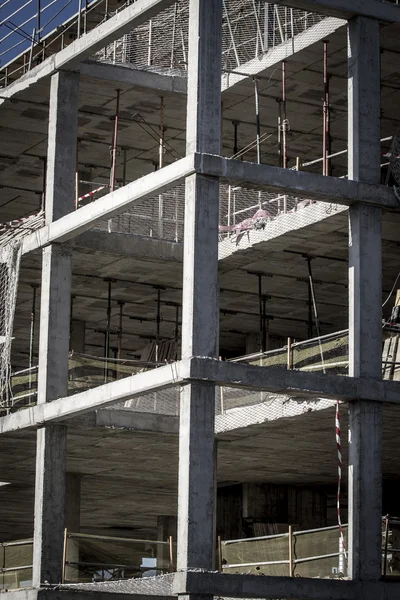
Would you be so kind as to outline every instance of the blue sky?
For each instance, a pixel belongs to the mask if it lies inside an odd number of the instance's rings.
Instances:
[[[41,14],[41,37],[43,37],[65,21],[78,11],[79,7],[79,1],[84,7],[86,1],[90,5],[90,0],[0,0],[0,66],[6,64],[16,56],[30,47],[33,30],[38,25],[36,15],[39,3],[40,4]],[[17,44],[19,45],[13,48]]]

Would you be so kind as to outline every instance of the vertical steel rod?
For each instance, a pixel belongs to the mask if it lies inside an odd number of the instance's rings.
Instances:
[[[282,109],[283,113],[282,128],[282,135],[283,157],[283,165],[282,163],[283,168],[287,168],[287,104],[286,81],[286,62],[282,60]]]
[[[383,576],[385,581],[387,577],[387,561],[388,545],[389,525],[389,515],[387,515],[385,521],[385,534],[384,555],[384,571]]]
[[[160,354],[159,351],[160,337],[160,333],[161,311],[161,290],[159,287],[157,290],[157,305],[156,326],[156,352],[155,361],[159,363],[159,358]]]
[[[260,352],[264,352],[263,335],[264,326],[263,311],[263,306],[262,283],[262,274],[257,274],[258,280],[258,289],[259,311],[259,327],[260,339],[259,344],[260,348]]]
[[[33,388],[32,387],[32,372],[34,357],[34,342],[36,322],[36,299],[38,284],[31,284],[33,292],[32,299],[31,316],[30,327],[30,336],[29,359],[29,389]]]
[[[174,55],[175,46],[176,26],[177,16],[178,4],[179,3],[175,2],[174,9],[174,14],[173,25],[172,34],[171,49],[171,53],[170,68],[172,69],[174,65],[175,56]]]
[[[162,95],[160,98],[160,117],[159,140],[159,160],[158,167],[160,170],[163,166],[164,148],[165,129],[164,126],[164,98]],[[163,194],[159,194],[159,236],[162,240],[164,233],[164,209]]]
[[[123,182],[123,186],[127,185],[126,184],[126,177],[127,159],[127,149],[125,146],[123,149],[123,172],[122,176]]]
[[[152,21],[150,18],[149,25],[148,44],[148,66],[151,66],[152,56]]]
[[[232,121],[232,123],[234,127],[234,137],[233,152],[233,156],[236,156],[238,152],[238,128],[239,122],[237,121]]]
[[[262,338],[263,352],[265,352],[268,348],[268,336],[269,338],[268,325],[269,327],[268,320],[266,314],[266,302],[267,298],[263,295],[262,306],[263,327]]]
[[[110,192],[114,191],[115,187],[116,166],[117,154],[118,129],[119,121],[120,92],[118,88],[116,91],[117,94],[116,99],[116,108],[114,120],[114,128],[112,146],[111,162],[110,185]]]
[[[41,9],[40,4],[41,4],[41,0],[37,0],[37,40],[38,44],[40,41],[41,33],[40,28],[41,30],[41,22],[40,13]]]
[[[328,41],[324,41],[323,46],[323,73],[324,87],[323,110],[323,175],[329,175],[329,158],[328,160],[329,152],[329,87],[328,64]]]
[[[260,122],[259,99],[259,91],[258,80],[254,77],[255,95],[255,106],[256,126],[256,130],[257,152],[257,163],[261,165],[261,159],[260,136]]]
[[[104,379],[106,383],[108,379],[108,364],[110,345],[110,340],[111,318],[111,309],[112,287],[112,281],[113,280],[109,279],[104,280],[108,283],[108,294],[107,309],[106,313],[107,317],[106,327],[105,344],[105,360]]]
[[[175,360],[178,360],[178,356],[179,336],[179,305],[177,304],[175,308],[175,329],[174,333],[175,349]]]
[[[77,38],[80,38],[81,32],[81,27],[82,9],[82,4],[83,0],[79,0],[78,21],[77,19]]]

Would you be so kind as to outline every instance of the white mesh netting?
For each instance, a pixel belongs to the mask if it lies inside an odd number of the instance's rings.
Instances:
[[[11,369],[10,361],[11,355],[12,335],[18,283],[23,238],[29,233],[43,225],[43,212],[28,217],[6,223],[0,224],[0,410],[9,406],[11,399],[10,383]]]
[[[296,36],[322,21],[325,17],[321,15],[264,2],[251,2],[247,0],[223,0],[222,70],[229,72],[282,44],[289,42]],[[156,15],[155,17],[106,47],[95,55],[95,59],[117,63],[132,63],[137,68],[171,70],[178,74],[186,69],[187,63],[188,42],[189,0],[179,0],[170,7]],[[126,6],[128,2],[118,10]]]
[[[21,244],[17,239],[15,241],[6,245],[0,246],[0,407],[8,405],[9,399],[10,355],[11,356],[12,333],[16,300],[21,252]]]

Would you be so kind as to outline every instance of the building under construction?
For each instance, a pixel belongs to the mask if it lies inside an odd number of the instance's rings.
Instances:
[[[400,6],[387,0],[192,0],[26,0],[2,0],[0,28],[0,256],[0,590],[12,600],[87,600],[112,600],[185,597],[321,600],[394,600],[400,598],[400,408],[400,158],[399,107]]]

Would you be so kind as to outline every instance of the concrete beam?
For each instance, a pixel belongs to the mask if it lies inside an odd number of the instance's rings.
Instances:
[[[397,599],[400,592],[400,584],[380,582],[376,584],[351,581],[341,581],[318,579],[280,577],[233,574],[226,574],[211,572],[193,572],[176,573],[173,585],[173,592],[179,595],[198,594],[200,597],[204,595],[213,595],[217,597],[242,598],[290,599],[327,600],[374,600],[381,598],[393,600]]]
[[[190,360],[184,360],[152,370],[137,374],[127,378],[105,384],[84,392],[43,404],[38,405],[31,408],[14,413],[0,419],[0,434],[25,428],[36,427],[45,423],[56,423],[126,400],[132,399],[147,393],[169,388],[188,380],[190,375]]]
[[[80,75],[128,85],[137,88],[166,92],[186,94],[187,88],[187,82],[186,77],[167,75],[157,73],[138,69],[129,63],[121,64],[111,64],[95,61],[85,61],[79,67]]]
[[[327,15],[349,20],[357,15],[371,18],[386,22],[400,22],[400,8],[393,4],[380,0],[284,0],[273,0],[276,5],[287,6],[303,10]]]
[[[97,427],[103,427],[115,429],[124,429],[134,431],[169,434],[176,435],[179,433],[179,418],[175,416],[149,413],[142,413],[126,409],[104,409],[96,411],[94,425]]]
[[[294,398],[299,397],[322,398],[350,401],[358,399],[367,400],[372,400],[378,403],[400,404],[400,382],[384,381],[378,381],[374,379],[345,377],[296,371],[288,371],[279,369],[254,366],[246,364],[220,361],[206,358],[195,357],[191,360],[190,371],[190,380],[213,381],[220,385],[264,391],[287,395]]]
[[[182,263],[183,259],[183,244],[178,242],[174,242],[132,234],[117,233],[113,232],[111,236],[107,231],[86,231],[85,233],[71,240],[68,244],[70,248],[75,249],[83,248],[83,249],[123,256],[128,256],[134,259],[140,259],[157,262],[162,261]]]
[[[343,179],[281,168],[225,158],[218,156],[206,154],[197,154],[196,159],[196,172],[217,177],[227,182],[289,195],[349,206],[358,203],[389,209],[400,210],[400,205],[392,189],[386,186]]]
[[[65,48],[44,61],[39,65],[1,91],[2,100],[0,100],[0,106],[8,98],[27,89],[36,82],[44,77],[49,76],[60,70],[73,70],[83,61],[91,57],[94,53],[154,16],[159,12],[173,4],[174,0],[138,0],[105,22],[73,42]]]
[[[220,361],[207,358],[193,358],[180,361],[117,381],[111,382],[77,394],[17,412],[0,418],[0,434],[50,423],[57,423],[148,393],[191,382],[215,383],[226,386],[281,394],[292,398],[325,399],[352,401],[358,399],[371,400],[377,403],[400,404],[400,382],[345,377],[261,367]],[[132,420],[136,417],[132,411]],[[112,417],[109,422],[112,427]]]
[[[157,171],[144,176],[137,180],[63,217],[28,236],[24,239],[22,252],[26,253],[49,244],[65,242],[90,229],[97,223],[108,219],[127,210],[136,202],[145,200],[163,192],[181,183],[186,177],[194,172],[194,156],[192,155],[181,159]]]

